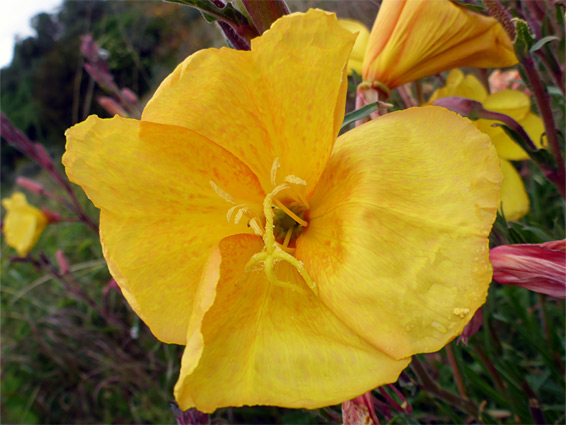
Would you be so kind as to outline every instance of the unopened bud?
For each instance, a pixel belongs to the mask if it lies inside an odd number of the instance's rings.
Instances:
[[[125,100],[127,101],[131,104],[136,104],[140,101],[138,97],[133,91],[128,88],[121,88],[121,93]]]
[[[441,98],[435,101],[433,105],[443,107],[451,111],[455,112],[472,120],[477,120],[481,118],[481,113],[483,109],[483,105],[479,102],[471,99],[456,96],[448,97]]]
[[[99,49],[97,44],[95,43],[93,38],[91,34],[86,34],[81,37],[81,42],[80,51],[88,60],[92,61],[96,61],[98,54]]]
[[[502,284],[519,286],[537,292],[553,296],[557,298],[566,299],[566,239],[539,244],[506,245],[497,247],[490,251],[490,258],[494,272],[493,279]]]
[[[117,102],[113,98],[104,96],[102,97],[98,97],[97,100],[100,105],[112,116],[117,115],[124,117],[129,117],[129,115],[123,107]]]
[[[45,191],[45,190],[44,186],[37,182],[28,178],[20,176],[16,178],[16,184],[34,193],[42,195]]]
[[[360,396],[342,403],[342,421],[343,425],[358,425],[356,424],[372,425],[379,424],[379,421],[376,416],[373,399],[370,391]]]
[[[60,274],[64,275],[68,274],[70,271],[68,263],[66,258],[62,251],[63,250],[58,249],[56,252],[56,259],[59,266]]]
[[[461,343],[467,346],[469,338],[478,332],[481,327],[483,323],[483,314],[481,308],[476,311],[471,320],[467,323],[458,339],[458,343]]]

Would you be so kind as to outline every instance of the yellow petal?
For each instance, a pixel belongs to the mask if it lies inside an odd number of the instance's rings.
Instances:
[[[371,32],[364,60],[363,81],[383,83],[391,89],[412,81],[450,69],[464,66],[490,68],[511,66],[517,63],[511,42],[501,26],[494,18],[486,17],[456,5],[448,0],[383,0],[379,12]]]
[[[394,358],[402,359],[415,353],[437,351],[458,334],[485,300],[492,273],[489,260],[487,239],[499,204],[499,192],[502,176],[496,153],[488,137],[479,132],[470,121],[442,108],[422,107],[388,114],[342,135],[338,140],[326,170],[311,200],[310,224],[297,241],[296,257],[303,262],[312,279],[317,283],[321,300],[354,331]]]
[[[217,193],[220,189],[233,198],[234,203],[250,205],[250,210],[259,215],[264,195],[257,179],[246,166],[223,148],[184,128],[137,121],[116,117],[106,121],[92,116],[85,122],[67,130],[67,151],[62,159],[70,180],[81,185],[90,198],[101,211],[100,234],[105,257],[112,273],[136,312],[148,325],[158,338],[166,342],[185,343],[188,320],[199,275],[210,250],[224,237],[231,234],[249,232],[246,218],[238,225],[228,223],[226,213],[233,205]]]
[[[361,76],[362,70],[362,65],[369,38],[369,31],[364,24],[358,21],[350,19],[339,19],[338,21],[340,25],[355,34],[358,34],[348,62],[348,75],[352,75],[352,69]]]
[[[486,89],[480,81],[472,74],[465,75],[461,70],[455,69],[450,72],[447,77],[445,86],[436,90],[431,97],[428,104],[433,104],[435,100],[445,97],[458,96],[463,97],[482,102],[487,98],[488,94]]]
[[[530,113],[530,98],[524,93],[517,90],[504,89],[489,95],[483,102],[483,107],[488,110],[502,113],[509,116],[518,121],[526,117],[526,115]]]
[[[211,255],[201,281],[188,332],[187,344],[182,361],[181,375],[175,389],[175,396],[181,408],[186,409],[194,406],[206,413],[220,407],[260,404],[300,408],[315,408],[339,403],[386,383],[394,382],[407,365],[410,359],[395,361],[373,347],[352,332],[309,291],[294,269],[285,262],[279,262],[275,269],[279,278],[296,283],[307,289],[304,293],[269,284],[263,271],[255,271],[245,275],[244,268],[250,257],[261,249],[263,244],[259,236],[235,235],[222,241]]]
[[[355,36],[338,24],[335,15],[318,10],[311,10],[305,14],[292,14],[278,20],[260,37],[252,40],[252,52],[210,49],[198,52],[187,59],[162,83],[144,111],[142,120],[177,125],[191,129],[224,147],[245,163],[258,177],[266,192],[272,189],[270,174],[272,164],[277,157],[281,165],[276,183],[280,184],[287,175],[295,175],[308,183],[304,193],[308,194],[312,191],[325,165],[343,118],[346,91],[344,71]]]
[[[25,257],[31,249],[37,242],[48,222],[47,217],[37,208],[29,204],[24,194],[20,192],[14,192],[10,198],[6,198],[2,200],[2,204],[7,211],[2,228],[6,241],[7,245],[15,249],[20,257]]]
[[[502,124],[498,121],[486,120],[479,120],[475,122],[479,129],[490,137],[497,150],[499,157],[510,160],[524,160],[529,159],[528,154],[499,127],[492,127],[494,123]],[[546,146],[541,141],[541,137],[545,130],[544,125],[541,118],[532,113],[528,113],[525,117],[518,121],[527,133],[535,145],[539,148]]]
[[[511,163],[505,160],[501,159],[501,166],[504,178],[501,190],[501,208],[507,221],[517,221],[527,214],[529,210],[529,199],[524,187],[523,181]]]

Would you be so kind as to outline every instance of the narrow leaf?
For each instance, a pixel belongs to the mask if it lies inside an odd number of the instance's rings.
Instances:
[[[556,36],[547,36],[542,38],[533,44],[534,45],[530,48],[530,52],[533,53],[540,49],[545,45],[550,42],[555,40],[559,40],[560,39]]]
[[[360,120],[370,115],[370,114],[378,109],[378,102],[372,103],[365,106],[359,109],[349,113],[345,115],[343,123],[341,129],[344,129],[345,127],[353,122]]]

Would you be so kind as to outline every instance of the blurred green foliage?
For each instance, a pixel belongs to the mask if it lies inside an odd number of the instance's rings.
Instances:
[[[12,64],[2,69],[0,83],[0,100],[4,114],[33,140],[43,143],[52,151],[61,154],[64,144],[63,132],[68,128],[93,113],[105,118],[109,114],[97,104],[96,98],[104,93],[83,69],[83,58],[80,52],[81,35],[91,33],[105,51],[115,79],[120,87],[128,87],[142,99],[150,95],[159,83],[182,59],[198,49],[214,44],[213,31],[202,32],[207,36],[201,37],[200,29],[208,25],[201,21],[199,13],[190,8],[153,1],[109,1],[87,0],[78,1],[66,0],[56,14],[39,14],[31,22],[36,35],[19,41],[15,46]],[[20,156],[9,146],[2,143],[2,183],[10,182],[14,164]],[[191,32],[199,33],[198,37],[191,36]]]

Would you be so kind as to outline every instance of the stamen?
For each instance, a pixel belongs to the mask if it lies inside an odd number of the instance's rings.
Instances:
[[[236,205],[236,203],[233,197],[229,194],[220,188],[214,181],[210,180],[209,182],[216,193],[222,198],[228,202],[232,204]]]
[[[280,162],[278,157],[276,157],[273,162],[271,170],[271,182],[272,186],[276,186],[276,178],[277,172],[280,166]]]
[[[248,223],[252,229],[253,229],[255,234],[259,236],[263,236],[263,230],[258,222],[258,219],[255,217],[253,217]]]
[[[226,216],[228,222],[232,221],[231,220],[231,217],[235,210],[240,209],[247,209],[247,206],[243,204],[239,204],[241,205],[236,205],[229,209]]]
[[[296,176],[292,175],[289,175],[283,180],[288,183],[306,186],[307,182],[304,180]],[[309,203],[307,201],[300,193],[299,191],[295,191],[291,186],[291,190],[293,194],[306,209],[310,209]]]
[[[290,217],[303,227],[307,227],[309,223],[299,217],[282,203],[277,199],[273,199],[274,203],[281,209]]]
[[[264,271],[269,281],[275,285],[289,288],[295,290],[304,292],[300,287],[293,283],[280,281],[274,274],[274,266],[279,261],[285,261],[292,265],[303,279],[309,288],[318,294],[318,290],[316,285],[311,279],[302,262],[283,250],[275,240],[273,219],[274,215],[272,208],[272,204],[275,200],[274,195],[280,191],[288,187],[288,185],[283,184],[278,186],[269,194],[266,197],[263,204],[264,214],[266,220],[265,229],[263,233],[263,238],[265,246],[264,251],[254,254],[247,263],[245,269],[246,272],[252,271],[258,263],[264,263]]]
[[[283,244],[283,247],[287,248],[292,234],[295,229],[293,225],[292,227],[289,228],[285,236]]]
[[[241,208],[236,214],[235,219],[234,217],[234,222],[235,224],[239,224],[244,213],[245,211],[246,213],[247,208]]]

